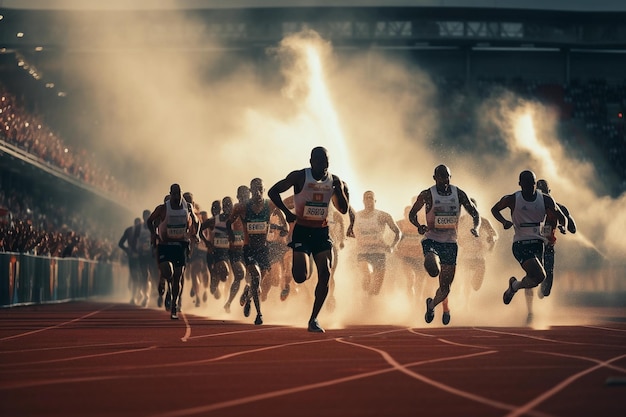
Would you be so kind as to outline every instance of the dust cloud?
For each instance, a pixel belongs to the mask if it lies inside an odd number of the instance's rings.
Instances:
[[[291,171],[308,166],[310,149],[321,144],[330,150],[330,171],[349,183],[354,210],[362,209],[361,196],[366,189],[376,192],[378,208],[401,220],[405,208],[420,191],[433,185],[433,168],[443,162],[451,168],[452,182],[477,200],[481,215],[490,220],[500,235],[495,251],[488,255],[487,273],[482,288],[467,300],[463,295],[469,272],[459,263],[450,298],[453,325],[521,325],[527,318],[523,292],[519,292],[509,307],[501,302],[509,275],[521,278],[521,270],[510,252],[513,231],[504,231],[488,210],[502,196],[516,191],[519,171],[529,169],[549,181],[555,198],[569,208],[578,223],[579,234],[558,237],[555,291],[551,297],[533,301],[537,327],[579,320],[572,309],[563,307],[565,284],[559,281],[559,268],[565,265],[583,268],[591,263],[594,274],[608,262],[619,262],[626,252],[625,244],[619,235],[626,221],[623,207],[626,195],[614,200],[594,192],[593,166],[569,157],[560,143],[552,110],[539,104],[525,101],[506,91],[491,95],[479,107],[482,123],[495,127],[494,137],[470,139],[474,145],[460,152],[454,146],[455,138],[439,136],[446,121],[436,104],[437,86],[429,74],[409,62],[387,56],[381,51],[338,51],[312,30],[287,36],[280,44],[267,49],[265,57],[251,57],[222,49],[210,39],[203,39],[202,31],[189,31],[198,37],[189,43],[204,45],[200,50],[122,49],[89,59],[81,73],[100,121],[96,137],[101,153],[119,164],[118,174],[134,191],[129,203],[137,213],[161,203],[171,183],[179,183],[184,191],[191,191],[202,208],[208,211],[211,201],[234,195],[238,186],[260,176],[268,187]],[[331,329],[362,323],[424,326],[424,298],[434,295],[436,280],[422,274],[423,290],[410,295],[396,256],[390,254],[383,292],[378,297],[366,297],[360,287],[352,240],[339,253],[335,292],[337,308],[321,310],[320,324]],[[278,288],[273,288],[262,308],[266,324],[305,325],[311,310],[314,279],[296,288],[285,302],[278,301]],[[183,304],[184,311],[218,319],[247,320],[236,307],[229,315],[223,311],[224,296],[218,301],[209,296],[208,305],[195,309],[188,297],[190,285],[187,279]],[[193,21],[173,16],[167,25],[194,25]],[[437,307],[434,326],[441,325],[441,306]],[[567,281],[573,290],[576,276]]]

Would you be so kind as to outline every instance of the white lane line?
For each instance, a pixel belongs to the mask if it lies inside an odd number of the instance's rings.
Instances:
[[[398,371],[393,367],[374,371],[366,372],[316,383],[310,384],[244,397],[222,402],[172,411],[155,415],[154,417],[175,417],[201,414],[221,409],[238,406],[245,404],[292,394],[305,391],[326,387],[356,380],[367,378],[378,375]],[[463,359],[475,356],[483,355],[496,352],[481,352],[473,354],[446,358],[429,361],[423,361],[411,363],[404,366],[416,366],[422,364],[450,360]],[[340,341],[339,339],[326,339],[326,341],[331,340]]]
[[[110,352],[99,354],[86,355],[55,359],[22,363],[18,363],[4,364],[3,367],[7,367],[16,366],[22,367],[25,365],[29,366],[34,365],[56,363],[72,361],[90,358],[94,358],[110,356],[122,354],[133,353],[145,351],[152,350],[156,348],[156,346],[151,346],[149,347],[141,348],[124,350],[115,352]]]
[[[621,372],[626,373],[626,368],[610,365],[610,363],[597,359],[583,356],[567,354],[560,353],[556,352],[538,351],[530,351],[531,353],[535,353],[544,354],[562,357],[577,359],[587,361],[598,364],[604,364],[607,368]]]
[[[186,339],[191,340],[206,338],[210,338],[214,337],[231,335],[238,334],[247,333],[262,332],[270,330],[277,330],[288,329],[288,327],[277,327],[263,326],[252,329],[240,330],[227,332],[215,333],[208,334],[202,335],[191,336]],[[332,340],[331,338],[326,340]]]
[[[626,329],[622,329],[606,327],[598,326],[592,326],[588,325],[586,326],[582,326],[580,327],[585,327],[587,328],[604,330],[618,332],[626,332]]]
[[[578,342],[571,342],[552,339],[520,333],[509,332],[501,331],[497,331],[492,329],[474,328],[475,330],[492,333],[505,335],[514,336],[536,340],[547,342],[562,344],[573,345],[588,345],[588,343]]]
[[[191,335],[191,326],[185,314],[181,312],[181,314],[185,323],[186,330],[184,335],[181,339],[182,342],[187,342]]]
[[[515,417],[526,414],[535,407],[551,397],[578,379],[596,370],[604,367],[615,361],[620,360],[626,357],[626,355],[621,355],[604,362],[573,375],[556,385],[551,389],[546,391],[541,395],[511,412],[505,417]],[[558,356],[568,356],[566,355],[557,355]]]
[[[442,390],[467,399],[489,406],[500,409],[509,410],[514,410],[515,406],[486,398],[469,392],[460,390],[445,384],[438,382],[407,368],[413,365],[401,365],[387,352],[379,349],[339,339],[339,342],[350,344],[367,350],[371,350],[381,355],[385,361],[391,365],[396,370],[406,374],[415,379],[419,380]],[[492,349],[491,351],[482,352],[455,357],[453,358],[464,359],[487,354],[498,353]],[[420,362],[420,365],[434,363],[451,359],[447,357]]]
[[[2,387],[2,390],[9,389],[17,389],[28,388],[47,385],[52,385],[72,383],[92,382],[116,379],[120,376],[98,376],[96,377],[86,377],[68,378],[64,378],[44,380],[26,381],[20,382],[9,387]]]
[[[95,311],[74,319],[56,325],[43,328],[36,330],[15,335],[2,338],[0,338],[0,341],[10,340],[34,334],[53,329],[57,328],[79,321],[91,316],[95,315],[101,312],[113,307],[115,305],[109,305],[99,310]]]
[[[44,347],[40,348],[26,349],[12,350],[0,351],[0,354],[10,354],[30,352],[38,352],[60,350],[72,349],[72,350],[84,348],[103,347],[108,347],[130,345],[136,345],[137,343],[135,340],[130,342],[107,343],[101,344],[72,345],[70,346]],[[7,364],[0,363],[0,367]],[[156,343],[153,340],[152,343]]]

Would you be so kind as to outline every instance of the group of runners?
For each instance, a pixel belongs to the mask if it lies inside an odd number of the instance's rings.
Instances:
[[[451,175],[448,166],[440,165],[434,169],[434,185],[420,192],[411,205],[405,208],[405,217],[396,222],[390,214],[376,208],[376,196],[370,189],[363,194],[363,210],[355,212],[352,208],[347,184],[329,171],[329,154],[324,147],[315,147],[310,154],[310,167],[291,172],[266,191],[262,178],[253,178],[249,186],[242,185],[237,190],[237,204],[228,197],[212,202],[210,215],[200,210],[190,193],[182,194],[180,185],[173,183],[164,201],[151,212],[147,210],[124,233],[118,245],[129,254],[131,303],[147,305],[153,288],[157,288],[157,306],[165,305],[172,319],[178,319],[184,282],[190,281],[190,295],[196,307],[208,301],[209,294],[218,301],[224,293],[224,309],[228,314],[237,295],[245,317],[249,317],[254,304],[256,325],[263,324],[262,306],[275,286],[281,300],[285,300],[293,290],[292,286],[302,284],[315,274],[317,279],[313,293],[313,304],[307,326],[309,332],[324,332],[317,319],[324,304],[332,311],[335,305],[334,280],[339,251],[347,238],[354,238],[358,277],[365,297],[376,297],[381,291],[387,268],[388,254],[394,253],[406,278],[406,290],[417,298],[429,288],[423,286],[425,273],[438,280],[433,296],[425,299],[425,322],[433,322],[436,305],[443,305],[442,323],[447,326],[451,318],[448,297],[456,272],[460,245],[463,265],[471,274],[470,282],[463,287],[468,299],[470,290],[479,290],[485,275],[485,257],[498,240],[498,234],[489,221],[479,214],[475,200],[450,182]],[[549,296],[553,277],[555,229],[576,233],[576,224],[565,207],[554,202],[545,180],[537,181],[533,171],[523,171],[518,178],[521,190],[504,196],[491,209],[492,216],[507,229],[514,226],[513,254],[526,274],[521,280],[511,277],[502,299],[507,305],[521,287],[532,298],[532,288],[541,285],[540,297]],[[501,212],[508,207],[512,220],[505,219]],[[532,318],[532,302],[527,301],[529,322]],[[282,195],[291,190],[293,195],[285,199]]]

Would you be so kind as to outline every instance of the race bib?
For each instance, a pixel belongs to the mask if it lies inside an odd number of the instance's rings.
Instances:
[[[456,228],[458,218],[455,213],[435,213],[435,229],[452,229]]]
[[[328,205],[324,203],[318,203],[308,202],[305,204],[303,216],[305,219],[316,220],[322,220],[326,219],[328,211]]]
[[[267,222],[248,222],[246,225],[247,230],[249,234],[265,234],[267,231],[267,226],[268,226]]]
[[[182,225],[168,225],[167,228],[167,234],[169,238],[176,239],[183,239],[185,236],[186,229],[186,225],[184,224]]]
[[[227,249],[230,245],[229,239],[226,237],[214,237],[213,241],[213,245],[217,248]]]
[[[552,235],[552,226],[546,224],[541,227],[541,233],[540,231],[541,236],[548,237]]]
[[[239,231],[235,231],[234,233],[235,237],[233,244],[235,246],[243,246],[244,242],[244,239],[243,232]]]

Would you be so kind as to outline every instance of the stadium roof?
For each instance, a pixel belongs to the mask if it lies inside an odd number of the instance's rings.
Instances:
[[[0,8],[46,10],[66,10],[70,9],[95,10],[137,10],[176,9],[232,9],[314,7],[448,7],[505,9],[553,10],[564,11],[626,11],[626,2],[622,0],[471,0],[106,0],[1,0]]]

